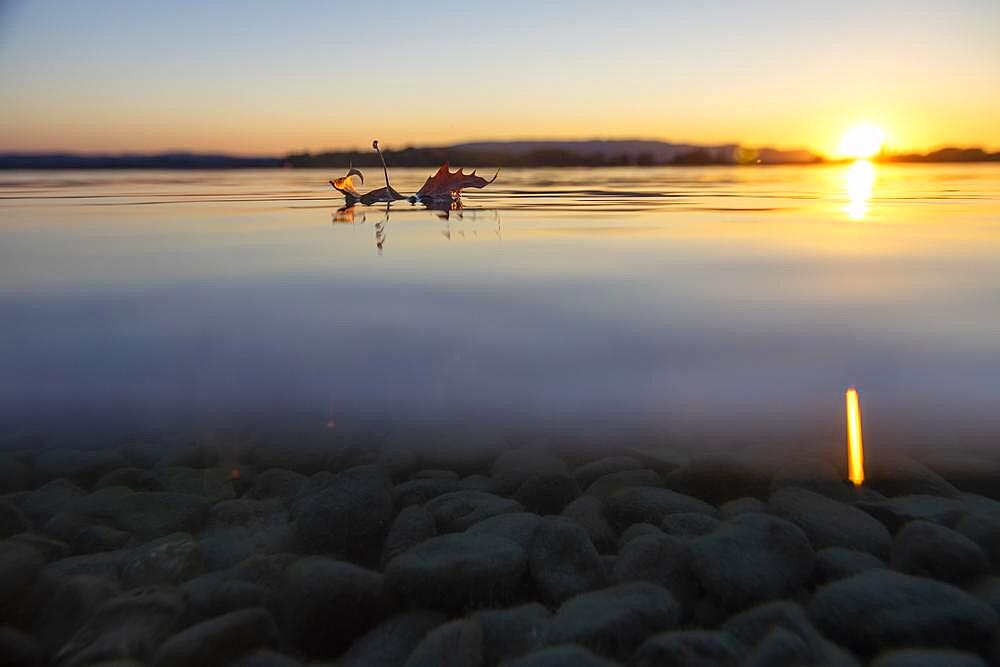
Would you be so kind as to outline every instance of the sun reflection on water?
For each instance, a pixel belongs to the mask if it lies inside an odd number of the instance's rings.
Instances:
[[[845,210],[851,219],[863,219],[868,211],[868,202],[872,195],[875,178],[875,169],[873,164],[866,160],[858,160],[851,165],[846,173],[847,191],[849,202]]]

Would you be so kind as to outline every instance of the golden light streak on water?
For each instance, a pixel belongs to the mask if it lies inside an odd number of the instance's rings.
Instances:
[[[864,480],[864,461],[861,419],[859,396],[856,388],[850,386],[845,395],[848,436],[849,480],[856,485],[861,485]]]
[[[872,163],[866,160],[858,160],[851,165],[846,174],[847,192],[849,203],[845,209],[851,219],[863,219],[868,211],[868,202],[872,195],[875,178],[875,168]]]

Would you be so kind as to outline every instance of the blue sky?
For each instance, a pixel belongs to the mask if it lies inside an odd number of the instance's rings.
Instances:
[[[710,142],[732,141],[831,151],[846,128],[863,121],[883,126],[892,146],[921,149],[948,143],[1000,145],[1000,39],[1000,3],[978,0],[945,3],[917,2],[530,2],[196,2],[8,0],[0,13],[0,149],[114,151],[180,149],[268,152],[364,145],[375,135],[389,145],[485,138],[562,137],[641,137]]]

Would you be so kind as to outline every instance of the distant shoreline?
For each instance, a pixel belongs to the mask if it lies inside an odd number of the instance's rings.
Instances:
[[[383,151],[390,167],[436,167],[446,161],[456,165],[492,167],[593,167],[791,165],[833,164],[846,160],[833,160],[805,150],[780,150],[769,148],[748,148],[733,144],[707,146],[651,141],[540,141],[467,143],[452,146],[393,149]],[[0,153],[0,170],[109,170],[142,169],[173,170],[281,168],[316,168],[381,167],[378,157],[370,151],[338,150],[318,153],[300,153],[281,156],[248,156],[178,152],[146,154]],[[1000,152],[989,153],[980,148],[944,148],[924,154],[901,154],[876,156],[873,161],[884,163],[963,163],[1000,162]]]

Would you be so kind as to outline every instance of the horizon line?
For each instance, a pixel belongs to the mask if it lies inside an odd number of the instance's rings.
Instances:
[[[379,140],[384,152],[396,152],[412,149],[422,150],[454,148],[471,144],[563,143],[567,144],[600,142],[607,143],[643,142],[700,148],[712,148],[733,147],[750,150],[772,150],[782,152],[808,152],[826,161],[842,161],[856,158],[842,157],[805,147],[781,148],[770,145],[748,145],[738,141],[716,142],[706,143],[637,137],[615,138],[591,137],[571,139],[560,138],[470,139],[446,143],[418,144],[406,141],[397,146]],[[280,153],[250,152],[235,152],[224,150],[180,148],[169,148],[144,151],[130,150],[81,150],[65,148],[30,150],[11,150],[0,147],[0,156],[48,156],[61,155],[77,157],[151,157],[177,155],[225,157],[243,159],[278,159],[296,156],[344,153],[369,153],[371,148],[345,147],[341,146],[318,149],[286,149]],[[949,143],[945,142],[926,149],[894,149],[887,147],[871,159],[896,156],[925,155],[944,150],[979,150],[990,154],[1000,152],[982,144]]]

